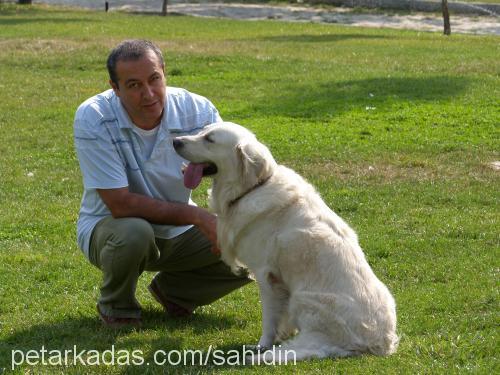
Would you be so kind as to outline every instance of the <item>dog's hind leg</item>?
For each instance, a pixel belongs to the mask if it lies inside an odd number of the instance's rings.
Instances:
[[[276,338],[277,343],[278,342],[282,342],[290,338],[295,335],[298,331],[297,327],[291,319],[287,308],[284,312],[280,320],[279,326],[278,329],[278,334]]]

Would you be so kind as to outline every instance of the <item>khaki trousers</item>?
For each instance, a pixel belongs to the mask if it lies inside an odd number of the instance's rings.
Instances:
[[[146,220],[138,218],[125,218],[115,219],[111,216],[103,219],[94,228],[91,240],[89,256],[91,263],[103,271],[103,281],[100,290],[99,308],[106,316],[140,318],[141,308],[135,296],[138,278],[145,271],[159,271],[154,278],[162,293],[168,300],[188,309],[193,309],[199,306],[209,304],[251,281],[247,276],[235,276],[220,259],[210,251],[211,245],[205,236],[195,227],[172,239],[163,239],[155,238],[152,227]]]

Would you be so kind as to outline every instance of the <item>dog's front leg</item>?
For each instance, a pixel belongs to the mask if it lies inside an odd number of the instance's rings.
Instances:
[[[261,300],[262,312],[262,334],[258,344],[258,349],[266,349],[271,348],[275,341],[278,333],[278,329],[281,318],[287,305],[288,294],[282,283],[276,275],[268,270],[267,270],[256,275],[259,287]]]

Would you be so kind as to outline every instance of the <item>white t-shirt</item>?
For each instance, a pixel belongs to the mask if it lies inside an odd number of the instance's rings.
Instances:
[[[149,159],[155,144],[159,128],[159,125],[150,130],[146,130],[138,127],[134,124],[133,125],[134,129],[139,136],[142,143],[143,143],[141,149],[144,159]]]

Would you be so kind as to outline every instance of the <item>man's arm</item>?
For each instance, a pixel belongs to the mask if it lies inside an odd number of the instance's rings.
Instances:
[[[201,208],[182,203],[168,202],[155,199],[139,194],[129,192],[129,188],[125,187],[116,189],[97,189],[98,194],[109,209],[114,218],[135,217],[139,217],[155,224],[162,224],[179,226],[184,225],[195,225],[209,240],[213,246],[213,251],[217,253],[216,216]]]

